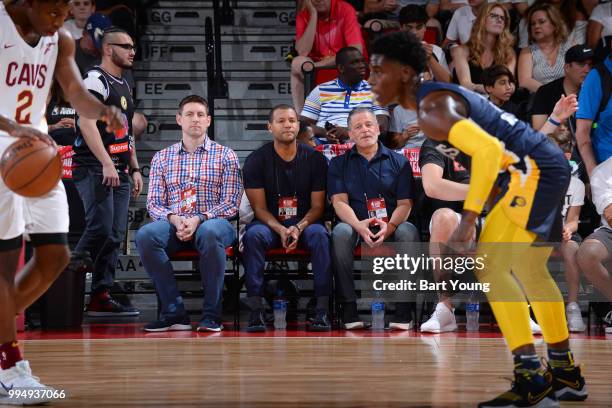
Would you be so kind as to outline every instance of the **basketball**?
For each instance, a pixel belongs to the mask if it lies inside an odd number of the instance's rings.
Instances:
[[[9,189],[18,194],[27,197],[37,197],[47,194],[58,182],[62,173],[62,164],[56,147],[35,139],[21,138],[9,146],[0,159],[0,171],[3,181]]]

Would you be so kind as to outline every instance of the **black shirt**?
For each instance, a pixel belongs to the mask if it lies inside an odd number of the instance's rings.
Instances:
[[[310,147],[300,143],[297,144],[297,155],[291,162],[286,162],[276,153],[273,141],[250,153],[243,166],[244,189],[264,189],[267,208],[273,216],[278,216],[278,203],[279,197],[291,197],[296,196],[298,200],[297,217],[300,221],[311,208],[311,192],[326,191],[327,162],[324,156]]]
[[[387,148],[379,140],[378,150],[370,162],[358,152],[356,146],[343,155],[334,158],[330,161],[328,176],[328,194],[330,198],[336,194],[344,193],[348,194],[349,204],[360,221],[368,218],[366,199],[372,199],[380,197],[384,198],[387,210],[387,214],[390,219],[397,206],[397,200],[414,199],[415,194],[414,179],[411,166],[405,157]]]
[[[127,82],[124,78],[117,78],[109,74],[99,67],[94,67],[88,73],[85,82],[91,93],[105,105],[114,106],[120,109],[124,116],[126,128],[125,135],[117,135],[106,131],[106,123],[101,121],[96,122],[104,146],[119,171],[123,171],[127,169],[134,144],[132,125],[132,120],[134,112],[134,105],[131,95],[131,91]],[[83,136],[78,128],[77,137],[73,145],[74,154],[73,161],[76,168],[83,167],[101,167],[102,165],[88,147]]]
[[[532,115],[550,115],[553,111],[555,105],[565,91],[563,86],[564,76],[547,84],[541,86],[536,92],[531,112]]]
[[[67,103],[60,103],[55,95],[47,106],[46,117],[48,125],[53,125],[59,122],[61,119],[68,118],[74,119],[76,124],[76,111]],[[49,132],[49,136],[60,146],[70,146],[74,143],[76,136],[76,128],[60,128]]]
[[[421,148],[419,162],[421,169],[427,164],[431,163],[443,168],[443,179],[464,184],[469,184],[470,178],[470,172],[458,162],[444,155],[436,149],[437,143],[428,138],[423,144]],[[450,208],[457,212],[461,212],[463,207],[463,201],[447,201],[430,198],[431,203],[430,205],[431,213],[440,208]],[[469,157],[464,155],[464,159],[469,161]]]

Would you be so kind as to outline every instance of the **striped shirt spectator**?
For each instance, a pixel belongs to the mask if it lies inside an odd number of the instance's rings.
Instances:
[[[341,79],[337,78],[333,80],[319,85],[310,93],[306,100],[301,116],[316,121],[316,126],[320,128],[325,128],[327,122],[337,127],[347,128],[347,119],[350,112],[357,107],[366,107],[371,108],[377,117],[382,116],[389,117],[388,110],[375,102],[369,83],[364,80],[360,81],[357,85],[351,88],[342,83]]]
[[[207,137],[204,143],[191,154],[184,150],[182,142],[177,143],[156,153],[152,160],[149,181],[149,188],[147,200],[147,209],[151,217],[155,220],[166,220],[169,214],[184,216],[204,215],[206,219],[221,218],[230,218],[236,215],[242,191],[242,185],[238,158],[233,150],[211,140]],[[196,200],[195,209],[186,212],[181,204],[184,200],[183,194],[192,187],[196,189]]]

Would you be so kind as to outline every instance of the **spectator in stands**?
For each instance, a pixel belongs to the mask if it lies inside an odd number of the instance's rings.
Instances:
[[[570,131],[575,128],[576,124],[573,115],[574,111],[563,112],[554,110],[557,102],[566,96],[577,95],[584,80],[592,65],[593,51],[583,45],[576,45],[569,49],[565,55],[564,76],[540,87],[536,92],[531,113],[532,115],[531,122],[534,129],[541,130],[545,135],[553,132],[554,126],[564,122],[570,117]],[[546,123],[550,123],[547,128],[543,128]],[[557,108],[562,109],[562,105]],[[549,125],[553,125],[552,129]]]
[[[235,230],[228,220],[237,214],[242,188],[238,158],[234,151],[209,139],[207,133],[211,120],[206,99],[196,95],[191,95],[184,98],[179,104],[176,120],[182,131],[182,140],[156,153],[151,162],[147,203],[147,210],[154,221],[141,227],[137,233],[135,239],[143,266],[152,279],[161,302],[161,315],[158,320],[147,324],[144,329],[151,332],[192,329],[174,274],[169,258],[179,250],[196,249],[199,255],[199,268],[204,289],[203,316],[198,326],[197,331],[222,331],[222,293],[226,262],[225,249],[235,241]]]
[[[586,77],[579,95],[579,108],[576,114],[576,138],[579,150],[586,167],[589,177],[596,166],[612,157],[612,100],[610,96],[612,88],[612,51],[605,61],[595,66]]]
[[[64,23],[63,27],[67,29],[75,40],[79,40],[82,36],[88,19],[96,10],[95,0],[73,0],[71,3],[71,14],[73,18],[68,20]]]
[[[442,30],[441,24],[434,18],[439,9],[440,0],[365,0],[364,8],[365,20],[364,28],[372,30],[376,32],[380,31],[381,29],[396,28],[401,25],[401,21],[398,23],[402,8],[410,5],[422,8],[426,16],[424,24],[430,27],[435,27],[440,34]]]
[[[332,259],[335,267],[338,301],[341,305],[343,327],[348,330],[364,328],[365,324],[358,318],[353,272],[354,250],[358,243],[362,242],[371,247],[379,246],[385,242],[420,242],[418,231],[415,226],[407,222],[412,208],[414,192],[414,181],[410,164],[404,157],[386,148],[378,141],[379,129],[374,113],[369,108],[356,108],[348,117],[349,133],[355,145],[349,152],[331,160],[328,172],[328,193],[337,216],[340,222],[334,228],[332,234]],[[394,320],[389,327],[406,330],[411,328],[408,303],[397,303]]]
[[[400,105],[398,105],[393,108],[390,126],[390,130],[385,141],[386,146],[394,150],[404,148],[420,148],[426,138],[418,126],[416,111],[404,108]]]
[[[376,103],[369,84],[365,79],[367,67],[363,56],[359,50],[353,47],[344,47],[337,52],[336,63],[339,74],[338,78],[319,85],[308,95],[301,113],[300,120],[311,127],[316,137],[323,143],[344,143],[348,138],[347,119],[350,112],[357,107],[368,107],[374,110],[382,133],[385,133],[388,126],[388,111]]]
[[[92,67],[100,63],[101,55],[101,41],[104,31],[112,27],[111,22],[109,18],[99,13],[93,13],[87,20],[85,27],[82,32],[82,37],[75,41],[75,60],[82,76]],[[146,131],[148,121],[145,116],[139,112],[135,112],[132,125],[135,139]],[[133,94],[136,85],[134,81],[131,66],[125,68],[124,73]]]
[[[467,5],[463,5],[454,12],[446,32],[446,37],[441,46],[445,47],[451,44],[464,44],[468,42],[470,36],[473,23],[477,16],[479,7],[483,4],[484,0],[469,0]]]
[[[601,227],[587,237],[580,247],[577,254],[578,265],[593,284],[600,291],[612,302],[612,176],[612,159],[608,159],[597,167],[592,173],[590,181],[593,201],[598,212],[601,216]],[[612,315],[608,314],[606,333],[612,333]]]
[[[273,137],[273,142],[268,143],[250,154],[246,160],[243,171],[246,195],[254,213],[254,221],[247,226],[242,240],[243,255],[248,301],[252,311],[246,331],[257,332],[265,331],[265,324],[262,301],[264,286],[265,255],[268,250],[281,247],[290,252],[298,247],[310,251],[316,301],[316,317],[307,328],[313,331],[327,331],[331,328],[328,317],[329,297],[331,293],[330,246],[329,235],[322,221],[325,205],[327,162],[320,153],[296,140],[299,126],[297,112],[288,105],[279,105],[271,109],[268,128]]]
[[[580,283],[580,270],[576,258],[576,254],[583,238],[577,233],[581,208],[584,204],[585,190],[585,185],[577,176],[577,167],[573,171],[562,209],[563,225],[563,231],[561,248],[565,269],[565,275],[568,293],[566,311],[568,326],[570,332],[580,332],[586,329],[578,303],[578,294]],[[567,127],[563,124],[549,135],[550,139],[564,151],[567,159],[571,159],[573,148],[572,137]]]
[[[352,6],[341,0],[304,0],[304,8],[298,15],[296,19],[296,48],[298,56],[292,59],[291,74],[291,88],[293,104],[297,112],[301,112],[304,102],[304,79],[302,69],[304,63],[309,62],[316,67],[327,67],[335,65],[335,56],[341,48],[349,46],[356,47],[361,53],[365,52],[365,46],[360,27],[357,21],[355,11]]]
[[[470,174],[462,165],[439,152],[436,148],[436,143],[426,138],[421,148],[419,161],[424,192],[428,198],[427,205],[423,205],[422,208],[427,208],[429,213],[420,215],[430,220],[429,224],[430,238],[429,248],[432,255],[441,253],[440,245],[447,242],[460,222],[463,201],[466,197],[469,185]],[[420,331],[437,333],[457,330],[457,327],[450,296],[440,292],[438,303],[430,319],[421,325]],[[434,270],[435,280],[439,281],[441,277],[438,270]]]
[[[509,15],[506,9],[497,3],[490,3],[482,6],[479,10],[470,35],[469,41],[464,45],[457,47],[453,50],[453,59],[455,67],[453,80],[466,88],[482,94],[486,94],[481,78],[482,70],[494,65],[504,65],[513,73],[516,66],[516,55],[513,49],[514,38],[509,30]]]
[[[402,30],[412,32],[421,42],[427,54],[428,58],[429,78],[425,79],[435,80],[441,82],[450,82],[450,71],[443,50],[438,46],[434,44],[430,44],[424,41],[427,19],[428,17],[425,11],[421,6],[410,4],[401,9],[399,17],[400,26]]]
[[[481,80],[485,90],[491,102],[504,111],[511,113],[518,117],[523,115],[519,111],[519,107],[510,100],[515,91],[515,80],[511,71],[504,65],[495,65],[483,70],[481,76]]]
[[[595,50],[601,41],[605,41],[605,37],[609,37],[608,42],[612,40],[612,2],[608,2],[597,5],[590,14],[587,31],[587,45]]]
[[[568,35],[566,26],[558,10],[553,5],[545,3],[538,3],[530,8],[527,18],[530,24],[529,37],[530,46],[522,49],[519,56],[518,71],[519,86],[527,89],[532,93],[537,91],[539,87],[563,76],[564,59],[566,51],[572,46],[567,40]]]
[[[587,10],[583,4],[583,0],[543,0],[533,4],[532,7],[536,7],[537,3],[542,4],[546,3],[558,10],[567,30],[568,36],[567,40],[570,46],[586,43],[587,20],[588,14]],[[518,40],[519,48],[523,49],[528,46],[530,41],[529,37],[528,20],[524,18],[519,22],[518,32],[519,42]]]
[[[130,192],[135,197],[140,194],[143,184],[134,144],[133,132],[131,124],[134,108],[131,92],[123,75],[124,68],[131,66],[134,55],[133,42],[127,33],[119,29],[105,31],[102,41],[102,60],[100,66],[94,67],[87,72],[84,82],[90,93],[105,104],[115,106],[120,109],[125,120],[122,132],[110,133],[104,123],[83,117],[78,118],[78,134],[73,146],[74,153],[73,160],[74,166],[73,179],[84,206],[86,217],[86,228],[75,250],[81,252],[89,252],[94,262],[94,269],[92,281],[92,294],[87,310],[88,316],[115,316],[136,315],[140,312],[130,305],[121,305],[108,293],[114,282],[114,275],[120,246],[126,232]],[[131,188],[129,175],[133,176]]]

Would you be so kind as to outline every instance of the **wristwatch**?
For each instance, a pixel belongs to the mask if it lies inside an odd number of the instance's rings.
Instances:
[[[140,168],[130,168],[129,173],[131,177],[134,173],[137,173],[135,172],[141,173],[141,172]]]

